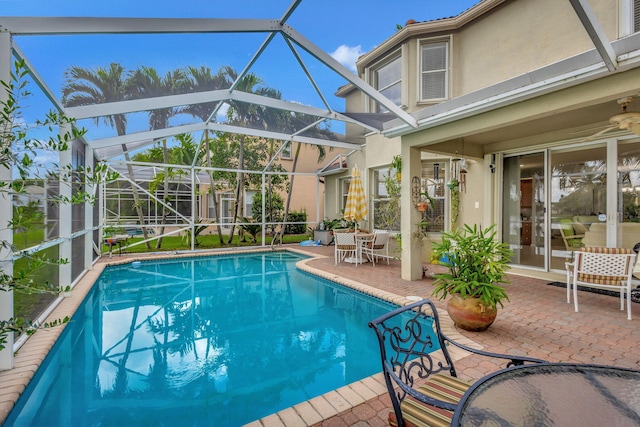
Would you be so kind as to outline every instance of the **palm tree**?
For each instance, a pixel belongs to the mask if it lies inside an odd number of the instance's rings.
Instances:
[[[252,104],[233,101],[229,101],[230,108],[227,113],[228,119],[232,124],[244,127],[258,129],[266,129],[269,123],[274,123],[278,113],[271,111],[265,107]],[[234,82],[237,81],[236,90],[273,98],[280,99],[282,94],[275,89],[262,86],[262,80],[255,74],[249,73],[240,78],[235,70],[230,67],[224,67],[226,73]],[[234,206],[233,223],[229,236],[228,243],[231,243],[235,230],[235,225],[239,216],[239,209],[243,204],[245,183],[245,179],[243,171],[245,168],[245,146],[247,135],[238,135],[239,148],[238,155],[238,168],[236,190],[236,201]]]
[[[65,81],[62,90],[63,95],[62,102],[64,106],[72,107],[122,101],[129,98],[131,88],[126,81],[124,68],[119,64],[112,62],[108,68],[101,67],[91,70],[74,66],[64,72]],[[102,121],[116,130],[118,136],[126,135],[127,117],[123,114],[115,114],[108,116],[94,118],[97,125]],[[134,204],[143,233],[144,239],[147,240],[147,233],[144,215],[137,188],[131,184],[132,193],[134,200]],[[122,147],[131,181],[135,181],[133,168],[130,162],[130,157],[125,143]],[[149,242],[146,242],[147,249],[151,249]]]
[[[231,83],[222,68],[218,73],[213,75],[210,68],[202,66],[198,68],[192,66],[188,66],[185,72],[185,76],[190,84],[190,92],[198,92],[225,89],[230,87]],[[183,108],[181,111],[198,118],[204,122],[208,121],[216,106],[215,102],[210,103],[192,104]],[[214,212],[214,220],[217,225],[217,231],[220,244],[224,241],[220,224],[220,212],[217,200],[215,185],[215,180],[216,176],[214,172],[210,172],[211,189]],[[209,134],[208,129],[205,129],[204,136],[205,144],[206,166],[211,169],[211,155]]]
[[[132,89],[131,98],[144,98],[157,97],[182,93],[185,88],[188,87],[188,82],[185,77],[185,73],[179,69],[169,72],[162,78],[153,67],[141,66],[129,77],[129,83]],[[163,129],[169,127],[169,119],[177,114],[181,111],[177,107],[155,109],[148,112],[150,128],[153,130],[158,129]],[[164,234],[166,221],[168,213],[167,209],[163,204],[160,235],[156,242],[156,249],[160,249],[162,244],[162,235]],[[170,174],[168,170],[164,173],[163,200],[165,204],[169,195],[169,178]],[[167,164],[169,163],[166,138],[162,140],[163,155],[162,163]]]

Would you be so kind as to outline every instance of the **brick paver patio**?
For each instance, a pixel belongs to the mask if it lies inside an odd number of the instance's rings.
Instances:
[[[566,288],[547,285],[549,281],[514,275],[510,275],[511,283],[506,286],[510,300],[499,312],[497,320],[486,332],[457,331],[463,335],[482,345],[485,350],[500,353],[527,355],[554,362],[570,362],[612,365],[636,369],[640,369],[640,304],[632,304],[633,321],[626,320],[626,311],[619,311],[619,298],[586,292],[580,292],[580,313],[574,313],[573,304],[566,304]],[[405,281],[400,278],[400,262],[392,259],[390,267],[385,262],[372,266],[367,264],[356,267],[345,263],[334,266],[332,247],[304,248],[328,257],[309,262],[316,268],[403,296],[412,295],[429,297],[433,288],[431,279]],[[384,426],[391,406],[389,398],[385,394],[318,423],[313,427],[362,426]],[[470,356],[455,362],[460,378],[472,380],[504,367],[496,365],[486,359]],[[445,309],[446,304],[441,301],[434,301],[439,308]],[[441,267],[430,265],[428,273]]]
[[[548,286],[548,281],[512,275],[507,289],[510,300],[499,312],[497,320],[486,332],[456,331],[449,320],[451,332],[492,352],[527,355],[555,362],[571,362],[601,364],[640,369],[640,352],[637,345],[640,340],[640,304],[632,304],[632,321],[626,320],[626,311],[619,311],[619,300],[613,297],[585,292],[580,293],[580,313],[574,313],[573,304],[566,304],[566,291],[564,287]],[[380,378],[371,377],[347,388],[341,393],[333,392],[255,422],[250,426],[301,426],[310,425],[314,427],[353,426],[385,426],[391,404]],[[429,297],[433,288],[431,278],[414,281],[405,281],[400,278],[400,261],[392,260],[388,266],[385,262],[374,265],[368,264],[357,266],[345,262],[334,266],[333,247],[301,247],[296,245],[294,249],[320,256],[305,262],[306,266],[321,271],[324,276],[331,278],[341,277],[357,285],[372,287],[394,300],[403,300],[406,295]],[[0,372],[0,425],[7,414],[52,345],[58,332],[52,330],[40,332],[28,340],[16,357],[16,369]],[[482,358],[461,354],[455,362],[460,378],[467,380],[474,380],[503,367]],[[102,262],[85,276],[70,298],[66,298],[53,317],[72,313],[103,268]],[[133,257],[122,256],[100,261],[125,262]],[[445,302],[433,301],[444,314],[443,324],[446,319]],[[443,267],[429,266],[428,274]]]

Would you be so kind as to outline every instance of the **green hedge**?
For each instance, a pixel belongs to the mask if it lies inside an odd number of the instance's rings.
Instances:
[[[290,224],[286,226],[285,231],[286,234],[305,234],[307,226],[306,224],[307,220],[307,214],[304,210],[303,212],[289,212],[287,220],[289,222],[303,222],[303,224]]]

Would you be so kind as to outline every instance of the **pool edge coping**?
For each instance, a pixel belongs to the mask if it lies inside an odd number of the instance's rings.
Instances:
[[[139,261],[198,257],[261,252],[288,251],[310,257],[297,262],[297,267],[306,272],[400,306],[415,302],[404,297],[306,265],[314,260],[328,257],[292,247],[273,249],[267,248],[237,249],[182,253],[170,253],[136,254],[131,256],[112,258],[104,256],[97,259],[89,270],[78,279],[69,295],[56,300],[56,305],[43,322],[48,322],[68,316],[72,318],[77,309],[106,267],[131,263]],[[244,425],[248,427],[268,427],[292,425],[303,425],[310,426],[388,392],[382,374],[379,373],[359,381],[352,383]],[[14,368],[0,372],[0,426],[4,423],[9,414],[66,326],[65,324],[51,328],[41,329],[27,339],[14,356]],[[460,342],[478,349],[483,349],[480,345],[459,333],[446,313],[439,311],[442,327],[446,334]],[[458,349],[450,352],[455,361],[469,354]]]
[[[379,372],[363,379],[346,385],[337,389],[246,424],[242,427],[277,427],[293,425],[302,426],[311,426],[350,409],[369,400],[383,395],[388,392],[383,375]],[[328,257],[291,248],[290,251],[312,256],[297,262],[296,266],[303,271],[399,306],[403,306],[416,301],[386,291],[307,265],[314,260]],[[483,346],[463,335],[456,330],[453,322],[446,311],[438,310],[442,329],[445,334],[456,341],[476,349],[483,350]],[[449,348],[449,353],[454,361],[458,360],[471,354],[459,348]]]

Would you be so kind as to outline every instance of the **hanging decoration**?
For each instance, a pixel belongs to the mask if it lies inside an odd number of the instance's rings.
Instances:
[[[452,229],[455,229],[458,220],[460,203],[460,166],[461,158],[454,158],[451,162],[451,180],[447,182],[447,186],[451,193],[451,225]]]
[[[418,176],[414,176],[413,178],[412,176],[412,201],[414,205],[418,205],[420,201],[421,197],[421,184],[420,179]]]
[[[465,193],[466,195],[466,180],[468,171],[467,170],[467,163],[466,161],[463,157],[460,163],[459,177],[460,191]]]

